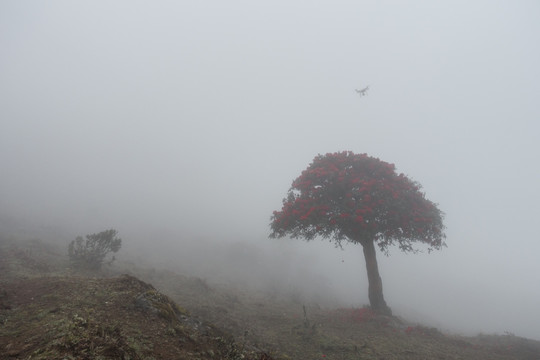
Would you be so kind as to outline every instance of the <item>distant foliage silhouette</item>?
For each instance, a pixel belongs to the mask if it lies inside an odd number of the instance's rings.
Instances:
[[[81,236],[79,236],[69,244],[68,250],[70,261],[75,268],[81,270],[97,270],[101,269],[106,257],[110,253],[115,253],[119,251],[121,247],[122,240],[116,237],[117,231],[113,229],[109,229],[96,234],[86,235],[85,239]],[[108,264],[112,263],[115,259],[113,255]]]

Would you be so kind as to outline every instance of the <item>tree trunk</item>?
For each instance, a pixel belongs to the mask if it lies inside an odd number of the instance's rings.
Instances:
[[[382,282],[381,278],[379,274],[375,248],[374,241],[366,241],[362,242],[367,271],[369,287],[369,291],[368,294],[372,310],[378,313],[386,315],[392,315],[391,309],[387,305],[383,297]]]

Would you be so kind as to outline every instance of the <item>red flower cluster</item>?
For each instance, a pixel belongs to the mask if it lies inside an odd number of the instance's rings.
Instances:
[[[409,326],[403,331],[408,334],[409,334],[415,331],[416,329],[415,327]]]
[[[310,239],[316,236],[331,237],[338,241],[345,240],[357,242],[361,239],[369,238],[377,241],[379,245],[384,247],[398,241],[402,250],[411,250],[410,241],[423,242],[436,249],[444,245],[442,214],[434,203],[426,199],[420,189],[420,185],[401,174],[395,173],[395,166],[364,154],[357,155],[349,151],[317,156],[307,169],[294,181],[281,210],[274,212],[271,225],[274,236],[280,237],[289,234]]]

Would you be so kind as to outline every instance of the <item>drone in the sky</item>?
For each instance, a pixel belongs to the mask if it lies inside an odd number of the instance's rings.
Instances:
[[[356,89],[354,90],[361,96],[366,96],[367,94],[368,89],[369,91],[369,86],[366,86],[366,87],[360,90]]]

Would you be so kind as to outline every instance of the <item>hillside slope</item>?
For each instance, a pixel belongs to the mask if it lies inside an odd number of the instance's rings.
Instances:
[[[177,359],[237,359],[242,354],[247,357],[251,355],[237,346],[232,338],[221,331],[190,316],[187,312],[151,286],[131,276],[123,276],[109,279],[96,279],[76,277],[42,277],[2,283],[0,346],[6,358],[35,359]]]
[[[444,334],[436,329],[409,323],[398,317],[375,316],[368,308],[344,309],[327,309],[313,303],[304,303],[293,296],[281,296],[231,285],[211,284],[204,280],[164,270],[156,270],[121,262],[111,270],[104,271],[101,277],[85,277],[72,273],[63,250],[38,241],[14,242],[0,239],[0,359],[266,359],[408,359],[509,359],[540,360],[540,342],[509,335],[490,335],[467,337]]]
[[[0,247],[0,359],[232,359],[271,359],[268,355],[255,349],[248,349],[236,343],[233,337],[212,325],[192,316],[183,308],[148,284],[132,276],[126,275],[109,278],[96,278],[70,275],[63,258],[57,249],[37,241],[18,243],[2,241]]]
[[[154,285],[188,308],[193,313],[231,333],[238,339],[265,349],[270,349],[291,359],[338,359],[342,360],[365,359],[389,360],[452,359],[490,360],[505,359],[540,360],[540,342],[511,335],[481,335],[469,337],[445,334],[436,329],[409,322],[397,316],[388,317],[376,315],[367,308],[324,308],[315,303],[304,303],[293,297],[289,298],[261,292],[257,293],[245,289],[219,285],[209,285],[203,281],[169,273],[165,277],[155,273],[150,277]],[[142,271],[139,276],[147,278]]]

